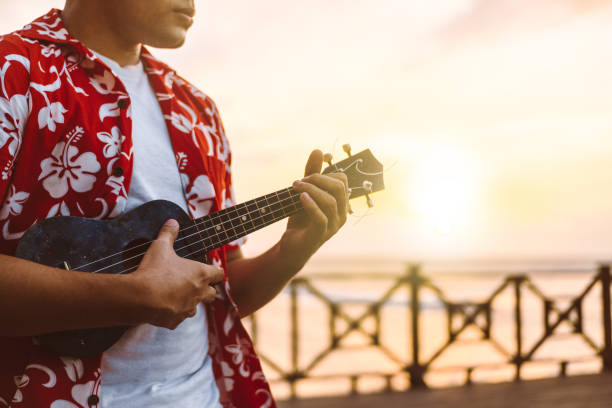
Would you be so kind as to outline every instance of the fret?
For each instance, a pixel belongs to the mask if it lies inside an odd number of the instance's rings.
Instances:
[[[287,188],[208,215],[195,220],[201,235],[207,251],[217,248],[260,229],[293,214],[302,208],[299,199],[299,195],[291,188]]]
[[[279,221],[285,218],[286,218],[286,216],[282,211],[278,211],[278,212],[274,214],[273,222]]]
[[[280,207],[280,211],[282,214],[284,219],[288,214],[288,210],[287,206],[289,203],[288,199],[289,197],[286,190],[283,190],[275,192],[276,198],[278,201]]]
[[[268,201],[267,196],[264,196],[257,200],[260,211],[260,215],[264,221],[264,223],[271,221],[273,217],[273,215],[271,212],[270,205]]]
[[[294,196],[293,201],[292,208],[292,212],[294,213],[299,211],[302,207],[301,200],[300,202],[299,195],[298,196]]]
[[[234,233],[234,239],[247,235],[245,225],[248,221],[246,214],[246,209],[242,205],[239,205],[228,208],[227,210],[230,217],[230,222],[232,226],[232,230]],[[244,211],[240,211],[241,208]]]
[[[217,237],[220,243],[221,242],[228,239],[229,237],[227,233],[227,229],[231,226],[227,212],[223,210],[216,213],[216,220],[214,227],[213,232]]]
[[[292,195],[293,189],[289,188],[280,191],[278,195],[282,203],[285,210],[285,214],[288,215],[293,213],[296,207],[294,202],[293,193]]]
[[[205,248],[213,248],[215,241],[213,237],[212,231],[213,223],[210,216],[208,216],[195,220],[200,234],[203,238]]]
[[[250,200],[247,204],[246,202],[249,213],[249,215],[251,223],[255,229],[254,230],[261,228],[262,225],[263,227],[263,221],[259,216],[259,207],[257,204],[257,200]]]
[[[245,230],[252,226],[251,216],[250,211],[247,205],[247,203],[243,203],[236,206],[236,210],[238,213],[240,217],[240,221],[242,226]]]
[[[235,228],[238,221],[236,219],[237,215],[234,211],[234,207],[231,207],[224,210],[223,211],[226,217],[226,222],[224,226],[228,240],[238,235],[238,234]]]
[[[275,218],[280,214],[284,213],[284,209],[278,195],[278,192],[275,192],[265,196],[269,198],[267,200],[270,204],[271,202],[270,206],[272,210],[273,211],[271,211]]]

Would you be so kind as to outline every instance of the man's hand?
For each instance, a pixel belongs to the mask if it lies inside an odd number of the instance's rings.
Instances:
[[[294,189],[300,193],[300,199],[305,210],[289,218],[287,229],[280,242],[282,256],[289,256],[298,262],[300,269],[308,258],[346,222],[348,206],[348,185],[346,175],[342,173],[336,173],[324,175],[320,174],[324,157],[320,150],[314,150],[310,155],[305,168],[305,177],[293,184]]]
[[[179,257],[172,248],[178,234],[179,226],[175,220],[168,220],[161,228],[156,240],[151,244],[137,270],[131,274],[133,278],[138,279],[145,290],[146,299],[142,299],[147,307],[145,320],[154,325],[174,329],[186,318],[195,315],[197,305],[201,302],[209,303],[214,300],[217,291],[210,285],[223,281],[223,270],[217,267]]]
[[[320,175],[323,159],[322,151],[316,150],[311,153],[306,165],[305,177],[293,186],[300,194],[300,199],[305,210],[289,218],[287,228],[280,241],[267,251],[254,258],[243,258],[239,250],[233,251],[228,257],[228,276],[233,298],[236,302],[241,316],[247,316],[269,302],[304,265],[311,255],[346,222],[348,206],[348,189],[346,176],[342,173]]]

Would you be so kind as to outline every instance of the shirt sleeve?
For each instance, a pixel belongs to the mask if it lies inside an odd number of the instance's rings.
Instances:
[[[9,36],[0,39],[0,192],[3,198],[6,194],[14,164],[21,145],[24,132],[31,108],[31,102],[29,82],[30,74],[30,61],[24,47],[18,44],[23,41],[18,38],[6,38]]]

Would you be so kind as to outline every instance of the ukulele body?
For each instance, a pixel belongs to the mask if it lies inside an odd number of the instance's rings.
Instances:
[[[179,256],[204,262],[205,258],[204,248],[199,234],[192,219],[176,204],[163,200],[154,200],[110,220],[99,220],[68,216],[60,216],[46,219],[32,226],[23,236],[18,244],[15,256],[52,267],[74,269],[74,273],[108,273],[112,274],[127,273],[136,269],[151,241],[156,239],[160,229],[167,219],[172,218],[178,221],[181,229],[193,227],[180,233],[173,247]],[[38,343],[49,348],[61,356],[84,357],[98,355],[112,346],[129,327],[107,327],[57,332],[37,336]],[[74,314],[80,313],[79,304],[74,304]]]

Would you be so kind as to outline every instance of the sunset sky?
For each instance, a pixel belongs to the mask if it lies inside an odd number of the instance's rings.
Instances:
[[[386,167],[386,190],[374,196],[376,206],[368,211],[363,200],[356,200],[353,215],[344,229],[323,248],[319,257],[376,255],[407,259],[462,258],[583,258],[594,260],[612,257],[612,1],[592,0],[323,0],[297,1],[275,0],[196,1],[197,15],[186,44],[180,50],[153,50],[217,102],[234,152],[234,178],[240,202],[287,186],[301,175],[306,157],[314,147],[343,158],[342,144],[350,142],[355,152],[369,147]],[[23,2],[0,0],[0,31],[10,32],[53,7],[63,7],[63,0],[30,0]],[[282,225],[252,235],[244,251],[252,255],[279,239]]]

